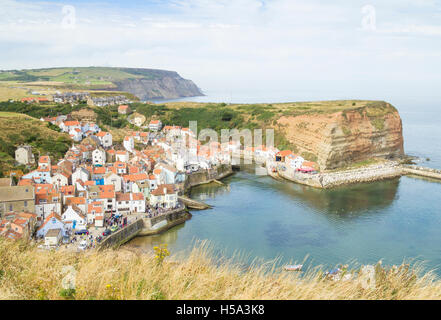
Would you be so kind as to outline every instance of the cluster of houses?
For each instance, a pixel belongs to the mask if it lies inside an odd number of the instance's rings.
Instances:
[[[75,230],[82,230],[92,226],[99,228],[106,226],[106,221],[114,215],[145,214],[153,210],[171,210],[179,207],[178,195],[183,191],[187,175],[197,171],[206,170],[224,164],[231,164],[231,157],[235,154],[282,162],[291,167],[307,172],[314,169],[315,165],[290,152],[261,146],[251,148],[243,147],[239,141],[233,140],[225,143],[211,142],[203,144],[190,129],[177,126],[163,125],[159,119],[152,120],[149,124],[150,132],[131,131],[124,137],[122,145],[114,145],[111,132],[102,131],[96,124],[69,120],[64,116],[43,119],[59,126],[62,131],[69,133],[74,141],[81,142],[73,145],[62,158],[55,162],[47,155],[39,155],[36,169],[22,176],[16,185],[0,185],[0,233],[10,238],[27,238],[34,234],[38,238],[48,238],[52,244],[69,236]],[[30,146],[19,146],[15,157],[23,163],[35,163]],[[87,135],[93,139],[82,140]],[[142,146],[135,149],[135,144]]]
[[[24,97],[26,98],[22,98],[21,101],[23,103],[32,104],[36,103],[41,104],[49,103],[50,101],[50,100],[44,97]]]
[[[284,150],[276,153],[275,157],[275,161],[280,163],[285,163],[285,165],[295,171],[305,173],[315,173],[318,169],[318,164],[314,162],[307,161],[299,155],[294,154],[291,150]]]
[[[131,102],[127,97],[123,95],[111,96],[107,96],[95,97],[91,96],[89,92],[58,92],[53,94],[51,100],[45,97],[26,97],[21,100],[21,102],[30,104],[37,103],[41,104],[44,103],[48,103],[52,101],[56,103],[76,105],[82,103],[89,103],[87,104],[101,107],[118,105],[123,104],[127,104]]]
[[[101,107],[118,105],[121,104],[127,104],[131,102],[126,96],[122,95],[121,95],[116,96],[98,97],[94,97],[90,98],[89,103],[93,104],[95,106]]]
[[[60,116],[56,117],[51,117],[39,119],[42,121],[46,121],[58,126],[62,132],[68,133],[72,140],[76,142],[80,142],[85,138],[99,133],[101,130],[99,126],[96,123],[88,121],[81,121],[68,119],[67,116]]]
[[[82,102],[86,102],[90,98],[90,94],[87,92],[66,92],[62,93],[58,92],[53,95],[53,101],[57,103],[61,103],[66,104],[68,103],[74,105]]]

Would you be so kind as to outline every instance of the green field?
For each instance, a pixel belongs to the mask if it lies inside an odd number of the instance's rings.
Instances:
[[[71,68],[54,68],[40,69],[24,70],[0,71],[0,81],[34,82],[38,82],[42,83],[47,82],[52,82],[69,85],[99,86],[105,88],[112,86],[113,82],[128,79],[155,79],[155,72],[144,69],[115,68],[103,67],[73,67]]]

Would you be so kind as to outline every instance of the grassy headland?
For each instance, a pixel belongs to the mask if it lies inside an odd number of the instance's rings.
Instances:
[[[439,299],[441,295],[441,281],[431,273],[419,276],[417,271],[406,266],[389,269],[377,266],[375,284],[366,287],[360,279],[335,281],[326,279],[321,271],[317,269],[303,273],[290,273],[274,269],[272,264],[255,263],[248,267],[234,260],[215,261],[206,245],[197,246],[186,258],[180,259],[171,256],[159,264],[153,255],[136,253],[124,249],[115,251],[111,250],[96,252],[76,253],[61,251],[48,251],[40,250],[23,243],[0,239],[0,299],[144,299],[148,300],[179,299],[324,299]],[[73,275],[75,279],[75,290],[66,289],[67,278]]]

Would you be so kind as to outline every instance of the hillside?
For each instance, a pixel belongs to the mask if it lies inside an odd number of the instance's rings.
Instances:
[[[142,100],[157,99],[171,99],[185,97],[198,96],[202,94],[198,87],[190,80],[183,79],[177,72],[153,69],[131,68],[91,67],[76,67],[72,68],[54,68],[22,70],[12,70],[0,71],[0,83],[7,84],[9,90],[14,89],[18,91],[24,88],[30,88],[34,90],[47,90],[48,88],[54,90],[91,90],[107,92],[130,93]]]
[[[352,279],[335,281],[324,276],[322,270],[313,270],[305,272],[284,272],[272,262],[255,261],[249,268],[240,258],[215,260],[210,250],[204,245],[195,247],[184,260],[173,256],[166,258],[162,264],[151,254],[130,251],[125,249],[81,253],[69,252],[63,249],[48,251],[40,250],[20,242],[14,242],[0,238],[0,299],[49,300],[73,299],[80,300],[174,300],[179,299],[232,300],[246,300],[273,299],[278,300],[305,299],[389,299],[393,300],[408,299],[439,299],[441,290],[441,281],[429,273],[422,274],[406,265],[393,267],[375,266],[375,275],[371,276],[367,273],[359,273],[357,269],[348,269],[345,274]],[[74,281],[75,289],[69,287]]]
[[[273,128],[275,132],[275,145],[280,149],[290,149],[308,159],[319,163],[321,169],[326,170],[340,168],[358,162],[369,160],[378,157],[387,158],[400,157],[404,154],[401,119],[397,110],[391,104],[381,101],[344,100],[339,101],[302,102],[269,104],[231,104],[210,104],[186,102],[167,103],[163,105],[152,105],[134,104],[133,109],[149,118],[155,117],[160,118],[164,123],[173,125],[188,126],[189,120],[196,120],[198,124],[198,129],[211,128],[220,132],[221,129],[244,128]]]
[[[344,100],[338,101],[305,102],[269,104],[236,104],[228,105],[224,103],[212,104],[208,103],[178,102],[159,104],[131,103],[131,108],[136,114],[144,116],[147,124],[153,118],[159,118],[166,125],[178,125],[186,128],[191,120],[197,121],[199,130],[210,128],[220,133],[221,129],[251,129],[260,128],[264,130],[272,127],[275,132],[275,146],[281,149],[289,149],[309,160],[318,162],[321,170],[332,170],[372,160],[376,158],[391,158],[404,156],[401,118],[397,110],[390,104],[382,101]],[[114,133],[116,138],[123,138],[128,128],[137,129],[135,125],[129,123],[130,118],[117,112],[117,105],[104,108],[82,105],[46,105],[0,102],[0,111],[23,113],[36,118],[72,113],[73,118],[97,121],[101,127]]]
[[[14,168],[15,151],[17,147],[22,144],[27,144],[33,146],[33,152],[37,160],[39,154],[43,155],[48,154],[56,160],[62,157],[71,145],[72,141],[68,135],[56,131],[48,127],[48,124],[26,115],[22,114],[6,112],[0,112],[0,175],[3,175],[6,171]]]

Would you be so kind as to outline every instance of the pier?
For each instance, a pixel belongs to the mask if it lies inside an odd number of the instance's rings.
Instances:
[[[438,180],[441,180],[441,170],[424,167],[413,165],[402,165],[402,168],[403,174],[409,175],[413,175],[418,176],[430,178]]]

